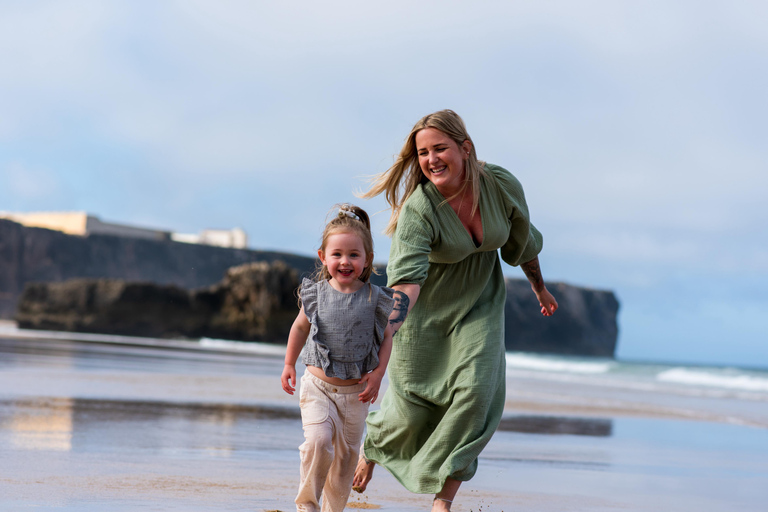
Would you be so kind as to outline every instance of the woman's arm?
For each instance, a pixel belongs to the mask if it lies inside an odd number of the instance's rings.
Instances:
[[[541,307],[541,311],[544,316],[551,316],[557,310],[558,306],[557,302],[550,292],[547,290],[542,277],[538,256],[533,259],[520,265],[531,284],[532,289],[536,295]]]
[[[281,377],[282,386],[285,392],[292,395],[294,393],[296,384],[296,373],[295,364],[302,349],[306,342],[311,326],[302,306],[296,319],[293,323],[289,333],[284,368]]]
[[[389,323],[393,330],[393,335],[400,329],[408,314],[415,304],[420,294],[420,285],[414,284],[397,284],[391,287],[394,291],[395,306],[389,318]]]

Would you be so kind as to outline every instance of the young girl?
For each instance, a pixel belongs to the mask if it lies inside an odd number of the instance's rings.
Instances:
[[[314,512],[320,510],[319,502],[322,494],[322,511],[343,512],[350,493],[369,404],[376,400],[392,349],[392,331],[387,320],[394,306],[393,290],[371,284],[369,279],[372,272],[373,248],[369,217],[365,211],[354,205],[340,205],[337,216],[326,225],[318,255],[322,265],[314,280],[304,279],[300,289],[301,309],[291,328],[281,380],[283,389],[292,396],[296,385],[296,360],[305,344],[303,360],[307,370],[301,378],[300,403],[305,442],[300,446],[301,463],[299,492],[295,501],[298,511]]]

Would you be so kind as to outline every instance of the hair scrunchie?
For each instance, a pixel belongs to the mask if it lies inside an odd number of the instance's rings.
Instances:
[[[343,208],[347,205],[342,205],[338,212],[338,217],[342,217],[346,216],[356,220],[362,222],[362,221],[358,215],[351,211]]]

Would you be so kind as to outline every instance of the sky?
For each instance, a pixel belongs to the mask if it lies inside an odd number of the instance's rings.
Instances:
[[[386,261],[390,241],[382,233],[388,218],[384,199],[361,200],[354,195],[367,188],[370,177],[389,168],[414,123],[428,113],[450,107],[464,118],[480,159],[506,167],[524,184],[533,223],[545,234],[541,266],[546,280],[614,291],[620,302],[618,358],[626,360],[768,367],[768,207],[764,204],[768,189],[768,4],[758,1],[504,1],[272,2],[221,0],[10,1],[0,6],[0,211],[86,211],[102,220],[186,233],[212,228],[244,228],[251,247],[314,255],[329,208],[338,202],[356,202],[373,215],[377,261]],[[519,268],[506,267],[507,276],[524,278]]]

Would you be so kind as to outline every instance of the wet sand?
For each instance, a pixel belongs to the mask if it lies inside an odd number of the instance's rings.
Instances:
[[[298,478],[298,445],[303,441],[297,399],[284,394],[278,385],[282,358],[276,353],[239,353],[223,350],[134,345],[20,338],[17,333],[0,331],[0,447],[3,463],[0,473],[0,510],[176,510],[193,511],[220,510],[291,511]],[[672,511],[761,511],[768,500],[768,429],[759,426],[768,414],[764,405],[712,403],[712,398],[653,397],[642,391],[599,391],[587,385],[546,381],[522,373],[510,376],[506,418],[482,456],[476,478],[463,485],[453,511]],[[428,511],[432,497],[408,493],[384,470],[378,468],[368,491],[351,499],[348,510]]]

